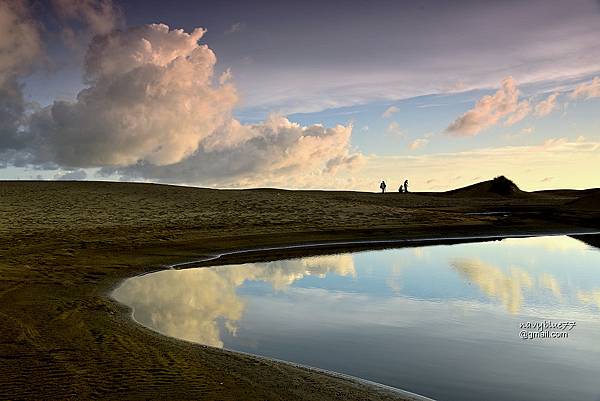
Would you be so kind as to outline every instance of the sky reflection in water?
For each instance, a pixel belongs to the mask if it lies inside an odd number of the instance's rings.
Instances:
[[[570,237],[538,237],[456,245],[396,249],[207,268],[159,272],[126,280],[113,294],[117,300],[134,308],[134,317],[140,323],[167,335],[195,342],[268,356],[346,373],[445,400],[600,400],[600,352],[600,251]],[[576,326],[566,339],[519,339],[520,323],[546,319],[576,321]]]

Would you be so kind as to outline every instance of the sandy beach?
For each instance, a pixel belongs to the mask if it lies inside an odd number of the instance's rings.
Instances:
[[[217,190],[149,184],[94,182],[5,182],[0,183],[0,312],[4,323],[0,326],[0,397],[5,398],[90,398],[131,399],[144,398],[245,400],[334,400],[408,399],[399,393],[342,377],[242,354],[192,344],[162,336],[132,322],[129,310],[110,299],[110,291],[125,278],[234,251],[267,248],[259,251],[231,253],[193,266],[269,260],[301,255],[428,243],[430,239],[511,235],[591,232],[600,229],[599,190],[526,192],[504,196],[476,187],[463,192],[390,194],[335,191]],[[351,241],[373,241],[366,244]]]

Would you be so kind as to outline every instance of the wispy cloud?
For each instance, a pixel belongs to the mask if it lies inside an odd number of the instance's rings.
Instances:
[[[409,149],[414,150],[424,147],[430,142],[430,138],[434,135],[431,132],[426,134],[421,138],[418,138],[414,140],[408,145]]]
[[[574,99],[579,98],[583,98],[588,99],[598,97],[600,97],[600,77],[594,77],[592,81],[588,83],[584,83],[576,87],[576,89],[569,96]]]
[[[395,121],[393,121],[388,124],[386,131],[387,134],[399,137],[403,137],[405,135],[403,131],[401,130],[400,125]]]
[[[62,174],[58,174],[54,176],[54,179],[61,180],[84,180],[87,178],[87,174],[85,170],[80,169]]]
[[[513,113],[508,115],[504,123],[505,126],[510,126],[515,124],[519,122],[525,118],[531,112],[531,108],[529,100],[523,100],[517,104],[517,106]]]
[[[415,150],[421,148],[425,146],[429,143],[429,139],[423,138],[419,138],[417,139],[416,139],[409,144],[409,148],[412,150]]]
[[[538,103],[535,107],[535,115],[538,117],[542,117],[547,115],[551,113],[556,108],[557,104],[558,93],[554,93],[549,95],[546,99]]]
[[[382,117],[385,118],[391,118],[393,114],[398,112],[399,110],[399,108],[395,106],[390,106],[383,112]]]
[[[234,22],[225,32],[225,34],[229,34],[238,33],[244,31],[246,27],[246,24],[242,22]]]

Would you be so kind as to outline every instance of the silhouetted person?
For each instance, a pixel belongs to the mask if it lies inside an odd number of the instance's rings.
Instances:
[[[408,193],[408,180],[405,180],[404,183],[404,192],[407,193]]]
[[[401,184],[398,189],[399,194],[400,193],[403,193],[403,187]]]
[[[382,190],[382,193],[385,193],[386,186],[385,181],[382,181],[380,185],[380,189]]]

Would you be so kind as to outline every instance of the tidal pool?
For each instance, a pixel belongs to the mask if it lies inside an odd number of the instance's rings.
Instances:
[[[600,397],[600,250],[568,236],[548,236],[473,243],[379,250],[258,263],[163,271],[128,279],[113,292],[115,300],[130,306],[137,322],[166,335],[198,343],[270,357],[348,374],[442,400],[582,400],[598,401]]]

